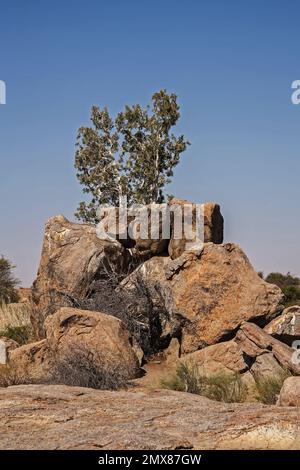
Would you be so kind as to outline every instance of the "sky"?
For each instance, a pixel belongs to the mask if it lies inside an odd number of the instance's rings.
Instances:
[[[76,132],[81,125],[88,125],[91,105],[107,106],[114,116],[127,104],[147,104],[154,92],[162,88],[177,94],[181,110],[181,118],[176,131],[185,135],[193,143],[183,155],[168,193],[196,202],[215,201],[220,203],[225,220],[225,240],[240,244],[257,270],[289,272],[300,276],[299,153],[300,106],[291,103],[291,83],[300,78],[299,44],[300,40],[299,18],[300,1],[254,0],[152,0],[148,2],[129,0],[4,1],[0,0],[0,79],[6,82],[6,105],[0,105],[0,252],[17,266],[15,272],[25,286],[29,286],[35,278],[38,266],[45,222],[53,215],[62,214],[73,221],[78,202],[82,200],[82,190],[76,178],[74,164]]]

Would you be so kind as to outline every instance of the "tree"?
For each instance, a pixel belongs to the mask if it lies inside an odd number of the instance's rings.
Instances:
[[[274,272],[268,275],[265,279],[265,281],[276,285],[281,288],[285,296],[285,300],[284,301],[286,306],[296,305],[300,305],[300,279],[294,276],[290,273],[285,274]]]
[[[97,222],[96,209],[101,204],[107,204],[118,206],[121,196],[127,196],[128,205],[136,203],[141,204],[160,203],[165,201],[164,187],[171,182],[174,167],[179,163],[181,153],[185,150],[188,144],[183,135],[177,137],[170,131],[176,124],[180,116],[176,94],[167,94],[166,90],[162,90],[152,95],[152,107],[148,106],[143,109],[140,105],[126,106],[123,112],[118,113],[114,121],[105,107],[102,111],[99,107],[93,106],[91,112],[92,127],[81,127],[78,132],[75,165],[79,181],[83,186],[83,191],[91,195],[91,202],[81,202],[76,213],[77,218],[86,222]]]
[[[12,270],[15,266],[12,265],[10,261],[1,256],[0,259],[0,302],[10,303],[11,302],[16,302],[18,299],[18,295],[15,289],[19,282],[17,279],[15,279],[12,273]]]

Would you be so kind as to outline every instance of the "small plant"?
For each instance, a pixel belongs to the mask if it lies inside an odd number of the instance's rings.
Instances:
[[[276,404],[280,391],[286,378],[290,377],[291,373],[287,370],[283,370],[280,374],[274,376],[270,376],[256,380],[256,385],[258,393],[257,399],[261,402],[265,404]]]
[[[0,387],[7,387],[15,385],[26,384],[30,383],[30,382],[25,376],[21,376],[19,371],[17,371],[14,367],[9,364],[3,365],[5,364],[0,364]]]
[[[33,330],[31,325],[24,325],[22,326],[9,326],[4,330],[0,331],[0,337],[4,337],[8,338],[17,342],[20,346],[28,343],[34,340]]]
[[[34,340],[33,330],[30,321],[30,305],[26,304],[27,303],[21,304],[18,303],[6,304],[2,302],[0,305],[0,336],[4,336],[17,342],[21,345],[26,344]]]
[[[115,390],[126,387],[128,379],[130,374],[126,370],[113,366],[109,366],[105,360],[101,361],[100,357],[86,348],[85,347],[73,346],[65,354],[56,354],[51,369],[51,375],[47,382],[53,384],[62,384],[70,386],[75,386],[106,390]]]
[[[241,402],[245,400],[247,388],[243,383],[239,374],[229,374],[221,373],[208,376],[201,374],[197,365],[195,364],[180,363],[177,368],[174,374],[161,382],[162,387],[174,390],[196,394],[205,396],[210,399],[229,403],[236,402]]]

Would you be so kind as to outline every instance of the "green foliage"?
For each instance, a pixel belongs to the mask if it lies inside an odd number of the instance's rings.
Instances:
[[[20,282],[13,276],[12,271],[14,267],[10,261],[1,256],[0,259],[0,302],[10,303],[11,302],[15,302],[19,299],[15,288],[18,284]]]
[[[174,390],[196,394],[205,396],[210,399],[229,403],[236,402],[241,402],[245,400],[247,391],[246,387],[243,383],[239,374],[229,374],[221,373],[209,376],[207,376],[200,374],[197,365],[193,364],[180,363],[176,369],[175,373],[161,382],[162,387]]]
[[[262,379],[256,380],[256,385],[258,393],[257,399],[265,404],[276,404],[278,396],[282,387],[284,380],[292,375],[288,370],[283,370],[282,373],[275,376],[268,376]]]
[[[300,304],[300,279],[292,275],[288,272],[286,275],[276,272],[269,274],[265,279],[265,281],[276,285],[281,288],[285,296],[285,305],[288,306]]]
[[[75,215],[78,219],[88,222],[97,222],[96,209],[101,204],[107,204],[118,206],[121,196],[127,196],[128,205],[136,203],[140,204],[159,203],[165,201],[164,188],[171,181],[174,167],[179,163],[180,155],[189,143],[185,139],[183,135],[177,137],[170,131],[176,124],[180,116],[176,94],[167,94],[166,90],[162,90],[152,95],[152,107],[148,106],[144,109],[139,105],[126,106],[123,112],[119,113],[114,121],[106,108],[92,107],[91,114],[92,127],[81,127],[78,132],[75,165],[79,181],[83,187],[83,191],[91,196],[91,202],[81,202]]]
[[[9,326],[5,329],[2,331],[0,331],[0,337],[3,336],[7,338],[11,339],[15,341],[20,345],[23,345],[28,343],[34,339],[33,330],[31,325],[24,325],[20,326]]]

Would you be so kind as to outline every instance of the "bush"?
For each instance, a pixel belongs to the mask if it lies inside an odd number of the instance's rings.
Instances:
[[[265,279],[265,281],[276,285],[281,288],[285,296],[284,303],[286,307],[300,304],[300,279],[297,277],[290,274],[289,272],[285,275],[277,272],[273,272],[268,275]]]
[[[265,404],[276,404],[280,391],[286,378],[290,377],[291,373],[287,370],[283,370],[282,373],[275,376],[271,376],[261,379],[256,380],[256,385],[258,392],[257,399],[261,402]]]
[[[16,341],[20,346],[26,344],[27,344],[34,340],[33,330],[31,325],[25,325],[21,326],[9,326],[4,330],[0,331],[0,337],[3,336],[12,340]]]
[[[72,346],[68,351],[62,355],[56,355],[51,368],[51,376],[48,383],[55,384],[62,384],[70,386],[75,386],[106,390],[116,390],[127,385],[129,374],[126,370],[107,364],[105,360],[101,360],[99,354],[96,358],[94,353],[83,347],[76,347]]]
[[[72,346],[65,354],[55,354],[48,370],[44,370],[44,376],[36,377],[30,377],[26,371],[20,372],[20,368],[16,369],[12,364],[0,365],[0,387],[7,387],[12,385],[27,384],[37,384],[60,385],[74,386],[91,388],[105,390],[116,390],[127,387],[130,373],[123,368],[108,365],[104,358],[102,362],[99,356],[95,357],[95,354],[83,347],[76,347]]]
[[[12,271],[14,267],[10,261],[1,256],[0,259],[0,302],[10,303],[11,302],[17,302],[18,298],[18,295],[15,288],[20,282],[13,276]]]
[[[245,400],[247,388],[243,383],[239,374],[229,374],[221,373],[209,376],[206,376],[199,373],[199,369],[197,365],[193,364],[180,363],[172,376],[162,381],[161,385],[165,388],[185,392],[202,395],[213,400],[230,403],[235,402],[241,402]]]

